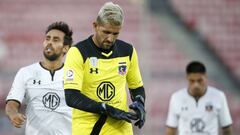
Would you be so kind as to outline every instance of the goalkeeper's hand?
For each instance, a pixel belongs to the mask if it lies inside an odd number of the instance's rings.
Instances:
[[[142,97],[140,96],[138,97],[137,95],[136,99],[137,100],[133,102],[129,107],[131,109],[133,109],[136,113],[138,117],[138,121],[133,125],[140,127],[138,128],[142,128],[145,122],[145,114],[144,101]]]
[[[106,104],[102,103],[102,105],[105,111],[104,113],[113,118],[119,120],[124,120],[130,123],[131,123],[131,120],[137,120],[138,118],[136,114],[130,112],[126,112],[122,110],[118,109]]]

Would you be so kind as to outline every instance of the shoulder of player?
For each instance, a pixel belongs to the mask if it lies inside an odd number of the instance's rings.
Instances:
[[[125,51],[130,52],[132,53],[134,47],[133,46],[133,45],[122,40],[117,39],[115,43],[117,46],[119,50],[117,51],[122,51],[127,52]]]
[[[208,92],[210,96],[219,97],[224,97],[225,95],[223,91],[211,86],[208,86]]]
[[[79,42],[75,45],[72,47],[76,47],[82,56],[84,60],[85,61],[89,53],[92,53],[91,42],[90,44],[89,38],[88,38],[84,40]]]
[[[187,89],[185,88],[181,88],[183,89],[180,89],[176,91],[172,94],[172,98],[176,99],[174,100],[182,98],[186,96],[187,96],[188,92],[187,94]]]
[[[24,78],[32,75],[29,75],[35,71],[33,70],[39,69],[40,66],[39,65],[41,64],[37,63],[33,63],[33,64],[26,66],[20,68],[17,72],[17,77],[18,75],[21,79],[25,79]]]
[[[126,56],[130,56],[130,60],[131,59],[133,52],[134,48],[132,44],[131,46],[131,44],[121,40],[116,40],[115,45],[117,47],[115,47],[117,50],[119,56],[124,56],[122,57]]]
[[[88,40],[90,39],[88,37],[87,39],[80,41],[74,45],[75,47],[79,48],[83,48],[88,46],[89,42]]]
[[[178,95],[187,94],[187,89],[185,88],[181,88],[183,89],[180,89],[174,92],[173,95]]]
[[[119,39],[118,38],[115,42],[115,43],[120,45],[124,45],[124,47],[133,48],[133,45],[129,43]]]
[[[19,71],[24,72],[28,72],[32,70],[38,69],[40,65],[37,61],[36,63],[34,63],[30,65],[25,66],[20,68]]]
[[[83,52],[85,50],[90,49],[90,47],[88,39],[78,42],[76,45],[72,46],[75,47],[81,52]]]

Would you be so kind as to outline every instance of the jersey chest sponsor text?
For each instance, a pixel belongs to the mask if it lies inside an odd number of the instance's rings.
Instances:
[[[110,101],[115,95],[115,86],[110,82],[103,82],[97,87],[97,91],[96,92],[98,93],[96,93],[100,100],[101,99],[103,101]]]
[[[44,81],[44,79],[31,79],[33,80],[29,80],[27,84],[28,93],[27,94],[28,99],[32,100],[33,99],[37,99],[34,101],[40,101],[39,103],[43,105],[43,107],[51,110],[55,110],[60,106],[62,93],[63,91],[63,82],[61,81],[57,81],[49,83],[49,82]]]
[[[42,98],[42,102],[44,106],[45,107],[49,109],[54,110],[58,108],[60,104],[60,98],[58,94],[54,92],[49,92],[45,94]]]

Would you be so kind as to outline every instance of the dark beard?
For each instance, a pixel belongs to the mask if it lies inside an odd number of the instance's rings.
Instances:
[[[51,55],[47,55],[47,54],[43,52],[45,58],[49,60],[50,61],[54,61],[56,60],[61,56],[56,54]]]

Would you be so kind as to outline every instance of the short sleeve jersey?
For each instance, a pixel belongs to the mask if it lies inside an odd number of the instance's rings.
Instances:
[[[227,103],[227,101],[224,93],[217,89],[213,87],[208,87],[206,93],[197,101],[189,94],[187,89],[183,89],[178,91],[172,95],[170,102],[168,116],[166,124],[167,126],[175,128],[178,128],[179,134],[180,135],[218,135],[219,128],[225,127],[231,125],[232,121]]]
[[[56,135],[54,134],[63,135],[71,135],[71,121],[72,109],[66,105],[64,93],[63,82],[63,66],[59,69],[52,73],[48,70],[41,66],[40,63],[36,63],[29,66],[21,68],[16,75],[10,91],[7,97],[6,101],[13,100],[17,101],[20,103],[25,102],[27,107],[26,112],[27,120],[25,132],[26,135]]]

